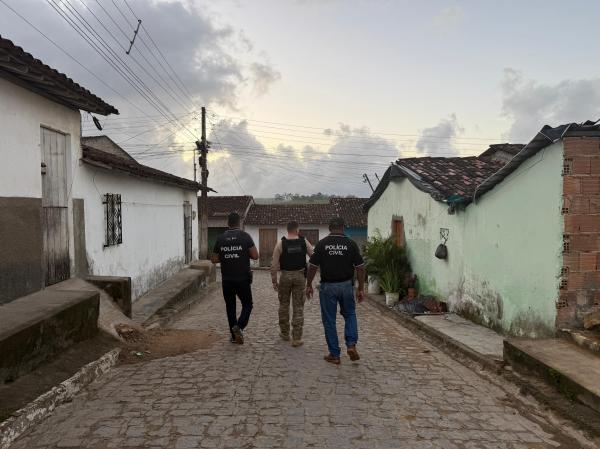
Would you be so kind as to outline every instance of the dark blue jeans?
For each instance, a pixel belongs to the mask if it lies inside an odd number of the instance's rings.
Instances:
[[[346,347],[353,346],[358,342],[358,327],[356,315],[356,305],[354,295],[354,290],[352,281],[347,281],[338,283],[321,283],[319,292],[320,298],[321,314],[326,340],[330,354],[335,357],[340,357],[340,351],[336,323],[337,307],[339,302],[340,312],[346,322],[344,331]]]

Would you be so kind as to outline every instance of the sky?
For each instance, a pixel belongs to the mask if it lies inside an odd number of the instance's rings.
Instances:
[[[209,185],[222,195],[250,194],[262,198],[285,192],[367,196],[372,192],[362,176],[367,174],[374,186],[391,162],[400,157],[443,157],[477,155],[494,142],[528,143],[542,126],[600,119],[600,61],[590,49],[596,41],[596,25],[600,15],[600,1],[507,1],[271,0],[0,0],[0,34],[97,94],[121,111],[118,116],[98,117],[104,129],[95,130],[90,114],[82,113],[84,135],[107,134],[142,163],[188,178],[193,178],[193,148],[200,135],[200,107],[206,106],[209,153]],[[143,22],[129,55],[125,54],[139,19]]]

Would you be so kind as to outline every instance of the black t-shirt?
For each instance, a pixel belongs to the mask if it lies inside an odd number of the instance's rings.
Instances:
[[[221,266],[222,279],[225,281],[243,281],[251,279],[250,262],[249,249],[255,246],[253,240],[249,234],[239,229],[231,229],[226,231],[218,237],[213,250],[214,253],[219,255],[219,259]]]
[[[320,267],[321,277],[321,282],[342,282],[353,279],[355,267],[363,265],[364,263],[357,244],[347,236],[339,234],[330,234],[318,242],[314,249],[314,252],[309,261],[311,265]]]

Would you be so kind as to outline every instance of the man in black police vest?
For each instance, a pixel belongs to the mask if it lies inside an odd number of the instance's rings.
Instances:
[[[239,344],[244,344],[243,329],[247,326],[253,306],[251,286],[252,280],[252,273],[250,267],[250,259],[257,260],[259,256],[258,251],[250,235],[240,229],[240,215],[232,211],[228,217],[228,230],[217,238],[213,251],[212,263],[221,263],[222,287],[225,301],[228,321],[231,334],[231,342]],[[241,300],[242,309],[238,319],[236,313],[236,295]]]
[[[299,224],[295,221],[290,221],[287,226],[288,235],[279,241],[274,249],[271,267],[271,273],[274,290],[278,291],[280,336],[285,341],[290,341],[290,295],[292,299],[292,347],[298,347],[303,344],[302,339],[304,316],[304,309],[306,282],[306,258],[314,253],[310,243],[303,237],[299,235]],[[281,269],[279,281],[276,276]]]
[[[339,304],[341,314],[345,321],[345,328],[344,332],[348,355],[353,362],[360,359],[356,346],[358,339],[358,326],[356,316],[356,306],[354,294],[354,275],[356,270],[358,281],[358,288],[355,296],[359,303],[364,300],[364,286],[365,274],[364,263],[357,244],[344,234],[344,220],[338,217],[331,220],[329,224],[330,234],[318,242],[310,259],[307,283],[307,296],[312,298],[313,292],[312,282],[318,269],[320,269],[321,281],[319,293],[322,319],[329,354],[324,357],[327,362],[340,365],[340,350],[336,325],[337,308]]]

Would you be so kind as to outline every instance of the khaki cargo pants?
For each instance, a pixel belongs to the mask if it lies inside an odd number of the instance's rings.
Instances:
[[[279,304],[279,323],[282,336],[288,337],[290,334],[290,295],[292,298],[292,340],[301,340],[303,331],[304,316],[303,313],[305,298],[306,280],[304,276],[304,271],[285,271],[281,270],[278,290]]]

